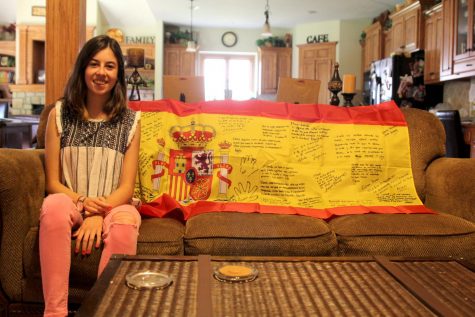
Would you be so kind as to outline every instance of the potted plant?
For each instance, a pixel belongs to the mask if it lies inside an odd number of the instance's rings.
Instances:
[[[366,36],[366,32],[363,31],[360,35],[359,43],[363,46],[365,42]]]
[[[260,47],[264,46],[264,39],[258,39],[256,40],[256,44],[259,48]]]

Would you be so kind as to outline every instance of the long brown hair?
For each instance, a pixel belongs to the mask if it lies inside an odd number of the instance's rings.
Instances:
[[[86,106],[87,86],[85,80],[85,70],[91,59],[101,50],[108,48],[112,50],[117,60],[118,66],[118,74],[117,81],[111,92],[111,96],[104,107],[104,112],[111,117],[111,121],[117,118],[124,112],[127,107],[127,89],[124,68],[124,58],[120,46],[117,41],[106,35],[99,35],[88,40],[81,50],[76,60],[72,74],[69,78],[64,91],[63,102],[63,106],[65,110],[79,118],[83,118],[84,111]]]

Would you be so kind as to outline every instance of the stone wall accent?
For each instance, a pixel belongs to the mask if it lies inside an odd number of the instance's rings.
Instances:
[[[443,101],[448,110],[459,110],[460,115],[462,119],[475,118],[475,111],[471,111],[471,107],[475,104],[475,81],[473,78],[469,80],[457,80],[449,81],[444,83],[444,96]]]
[[[34,110],[33,105],[36,104],[45,105],[45,92],[13,92],[12,97],[12,106],[9,112],[13,115],[29,115],[34,114]]]

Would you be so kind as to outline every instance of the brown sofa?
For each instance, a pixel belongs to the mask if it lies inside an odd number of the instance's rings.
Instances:
[[[372,214],[343,216],[327,221],[303,216],[229,212],[201,214],[192,218],[185,224],[173,219],[144,219],[140,232],[138,248],[138,254],[173,255],[194,255],[198,254],[227,255],[312,256],[354,256],[377,255],[410,256],[442,256],[463,257],[470,260],[475,260],[475,159],[444,158],[445,136],[443,126],[436,117],[425,111],[414,109],[403,109],[409,127],[413,172],[418,193],[425,205],[441,213],[436,215],[420,214],[396,214],[390,215]],[[26,150],[0,149],[0,212],[1,236],[0,259],[0,281],[3,309],[18,312],[41,308],[42,297],[38,248],[38,214],[45,192],[43,165],[44,161],[44,150]],[[95,252],[90,256],[72,255],[70,294],[71,303],[79,303],[96,279],[99,252]],[[42,144],[40,136],[38,144]]]

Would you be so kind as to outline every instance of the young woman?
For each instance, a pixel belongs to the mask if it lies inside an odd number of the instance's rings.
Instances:
[[[119,44],[113,39],[106,36],[97,36],[88,41],[81,50],[65,89],[63,98],[56,103],[48,118],[45,147],[46,187],[49,194],[44,200],[40,216],[40,255],[43,290],[45,302],[45,316],[67,316],[67,305],[71,244],[71,237],[76,238],[75,253],[81,252],[83,255],[90,254],[93,246],[99,248],[102,240],[104,244],[98,271],[100,276],[112,253],[135,254],[138,232],[141,221],[139,213],[130,203],[133,193],[137,169],[140,138],[139,114],[127,108],[126,87],[123,58]]]

